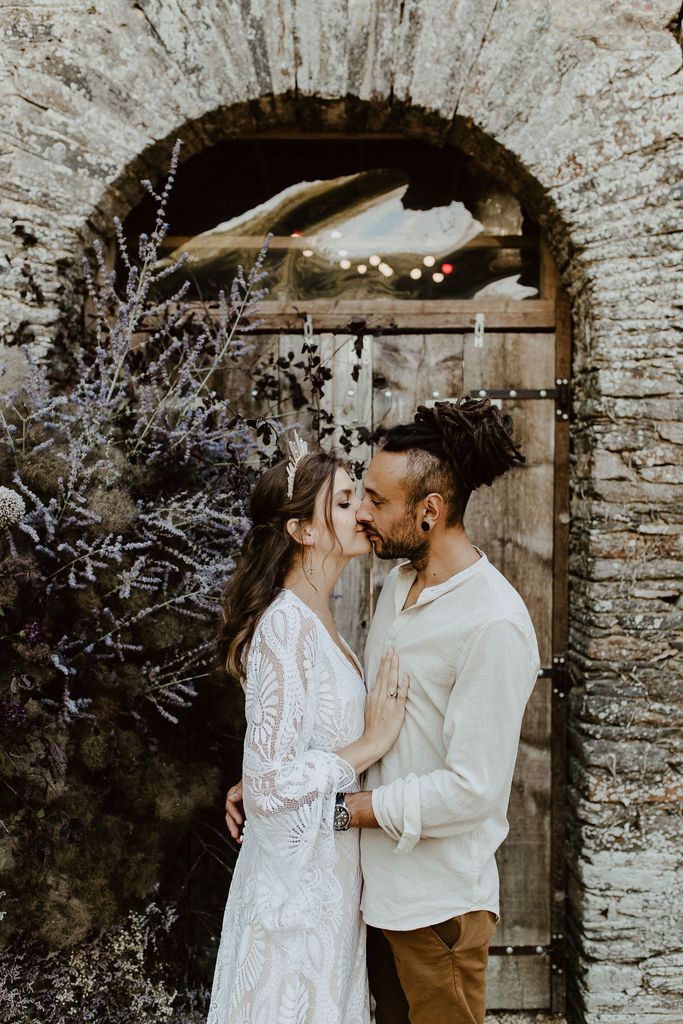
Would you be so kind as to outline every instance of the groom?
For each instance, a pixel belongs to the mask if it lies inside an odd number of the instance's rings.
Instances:
[[[523,713],[538,674],[539,656],[533,627],[522,598],[469,540],[462,522],[470,493],[524,461],[505,420],[489,400],[465,397],[418,410],[414,422],[388,430],[364,480],[365,496],[357,514],[379,558],[409,560],[391,571],[381,593],[365,647],[366,679],[372,682],[386,646],[398,652],[401,672],[410,674],[411,686],[405,723],[393,748],[367,772],[365,791],[343,795],[348,814],[338,816],[342,823],[361,828],[361,854],[364,879],[363,914],[368,927],[368,968],[378,1024],[484,1024],[487,950],[498,920],[499,898],[495,852],[508,832],[506,815]],[[232,833],[241,819],[238,788],[232,788],[225,804]]]

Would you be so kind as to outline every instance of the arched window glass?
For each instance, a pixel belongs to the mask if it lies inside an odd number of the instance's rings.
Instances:
[[[517,199],[454,150],[400,140],[364,140],[360,147],[349,140],[259,140],[226,143],[233,151],[222,178],[231,195],[223,203],[204,194],[204,179],[211,178],[216,189],[216,167],[208,174],[212,151],[215,163],[221,164],[220,146],[185,164],[178,181],[179,205],[186,231],[169,237],[168,259],[186,250],[190,257],[189,269],[199,292],[209,298],[233,276],[238,265],[250,265],[268,232],[273,235],[267,260],[269,298],[283,301],[327,298],[419,300],[493,298],[521,300],[538,295],[538,229],[526,216]],[[331,174],[337,149],[340,174]],[[197,198],[194,222],[188,196]],[[230,211],[230,216],[217,218],[218,210]],[[319,159],[310,157],[317,143]],[[171,209],[172,230],[177,230]],[[197,180],[191,180],[194,164]]]

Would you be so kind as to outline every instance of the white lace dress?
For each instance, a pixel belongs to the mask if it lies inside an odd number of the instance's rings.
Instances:
[[[332,826],[336,791],[357,789],[354,770],[334,752],[358,738],[363,733],[365,690],[363,681],[318,618],[294,593],[284,588],[268,608],[257,626],[248,654],[246,680],[246,730],[243,769],[244,803],[247,823],[225,910],[207,1024],[368,1024],[370,1019],[365,954],[365,929],[359,912],[361,883],[358,829],[335,833]]]

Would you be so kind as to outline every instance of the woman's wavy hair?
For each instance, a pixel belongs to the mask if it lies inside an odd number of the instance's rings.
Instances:
[[[233,682],[242,683],[245,673],[246,654],[259,619],[280,591],[287,573],[297,555],[303,559],[304,548],[287,533],[286,524],[289,519],[299,519],[302,523],[313,520],[316,500],[320,492],[324,490],[324,522],[336,541],[332,515],[335,473],[344,463],[337,455],[320,450],[308,453],[297,463],[292,498],[287,497],[287,459],[282,460],[265,471],[256,484],[250,499],[250,517],[252,525],[245,536],[235,570],[224,591],[222,620],[217,640],[218,656],[222,667]]]
[[[446,401],[436,402],[432,407],[418,406],[413,423],[396,426],[384,432],[381,437],[382,451],[408,453],[408,471],[404,482],[407,489],[409,505],[413,508],[429,493],[441,493],[447,506],[447,525],[461,524],[471,492],[483,485],[491,485],[493,481],[514,466],[526,461],[513,437],[511,416],[502,414],[489,398],[475,398],[468,393],[451,402]]]

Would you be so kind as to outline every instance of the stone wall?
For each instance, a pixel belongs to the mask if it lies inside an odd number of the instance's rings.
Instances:
[[[156,175],[166,163],[173,139],[183,137],[185,158],[223,137],[287,124],[302,131],[396,131],[442,143],[455,143],[493,169],[522,199],[546,230],[572,301],[574,324],[570,648],[572,686],[570,717],[570,1019],[609,1024],[683,1021],[683,893],[681,889],[681,830],[683,689],[681,682],[681,538],[683,534],[680,310],[681,188],[681,51],[677,35],[680,4],[671,0],[574,0],[239,0],[35,1],[0,8],[2,117],[0,234],[8,259],[3,262],[3,318],[9,331],[48,343],[81,300],[78,271],[83,242],[140,199],[139,177]]]

